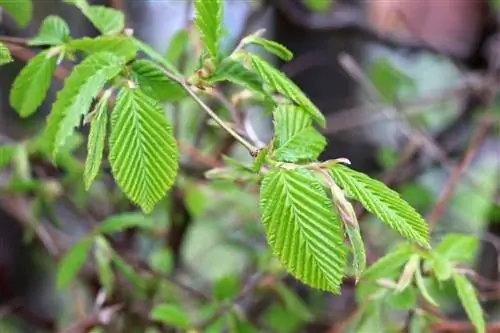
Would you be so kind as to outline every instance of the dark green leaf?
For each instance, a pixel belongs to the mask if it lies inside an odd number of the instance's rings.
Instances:
[[[477,296],[475,289],[468,279],[462,275],[458,274],[454,274],[453,276],[457,292],[463,307],[465,310],[469,318],[478,332],[481,333],[485,332],[485,323],[482,309]]]
[[[92,245],[92,238],[86,238],[79,241],[72,246],[64,255],[62,259],[59,264],[56,279],[56,284],[58,289],[66,288],[70,283],[76,276],[80,270],[86,259],[90,249]]]
[[[27,43],[32,46],[43,45],[59,45],[63,44],[69,40],[70,36],[70,32],[69,28],[67,24],[63,19],[58,16],[50,15],[44,19],[37,35]]]
[[[154,307],[151,312],[150,316],[152,320],[164,323],[175,327],[181,329],[189,329],[189,318],[187,314],[177,305],[171,304],[161,304]]]

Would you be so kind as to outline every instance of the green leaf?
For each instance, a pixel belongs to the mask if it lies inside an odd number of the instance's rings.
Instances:
[[[178,63],[181,56],[186,49],[188,45],[189,41],[189,35],[187,30],[183,29],[176,32],[172,38],[165,56],[166,59],[173,64]]]
[[[278,160],[290,162],[307,161],[311,161],[317,159],[319,155],[323,150],[326,145],[326,139],[312,127],[312,122],[310,117],[302,108],[289,105],[281,105],[276,108],[274,112],[275,146],[273,153],[273,157]]]
[[[353,255],[353,264],[355,272],[356,280],[358,280],[366,268],[366,256],[364,244],[359,228],[346,223],[345,225],[345,229],[350,241],[352,251]]]
[[[92,245],[92,238],[84,238],[73,245],[64,255],[62,259],[59,264],[57,272],[56,281],[57,288],[62,289],[67,287],[70,283],[76,276],[80,270],[86,259]]]
[[[338,185],[343,188],[347,195],[361,202],[366,209],[405,237],[420,244],[425,247],[429,248],[429,233],[426,221],[421,217],[419,213],[400,197],[398,193],[391,189],[381,182],[371,178],[364,174],[353,170],[341,164],[337,164],[329,169],[333,178]]]
[[[6,166],[13,158],[17,150],[17,146],[13,144],[6,144],[4,145],[0,145],[0,168],[2,168]]]
[[[331,203],[321,184],[306,169],[291,171],[273,169],[265,175],[261,186],[260,201],[262,219],[269,244],[277,257],[291,274],[306,284],[319,289],[338,293],[346,265],[346,250],[342,233],[339,223]]]
[[[483,311],[477,297],[475,289],[468,279],[462,275],[458,274],[454,274],[453,276],[457,292],[462,305],[466,312],[469,318],[478,332],[485,332],[485,323],[483,315]]]
[[[54,15],[50,15],[44,19],[37,35],[27,43],[31,46],[46,45],[59,45],[63,44],[69,40],[70,36],[70,32],[69,28],[67,24],[63,19],[58,16]]]
[[[101,222],[97,228],[97,233],[107,234],[124,231],[124,230],[129,228],[154,229],[154,221],[150,218],[139,213],[123,213],[116,215],[112,216]]]
[[[303,2],[310,11],[315,12],[324,12],[330,8],[334,2],[334,0],[302,0]]]
[[[106,292],[108,296],[111,296],[112,294],[114,282],[114,276],[113,271],[111,267],[112,255],[113,251],[109,244],[104,237],[99,236],[95,238],[95,259],[97,264],[97,268],[99,280],[100,283]]]
[[[265,162],[268,155],[269,149],[268,147],[264,147],[259,150],[255,159],[254,163],[253,163],[250,171],[257,172],[257,173],[261,171],[262,166]]]
[[[432,297],[429,291],[422,275],[421,269],[419,267],[415,272],[415,279],[416,285],[424,299],[431,304],[437,307],[439,306],[435,300]]]
[[[70,75],[65,81],[63,89],[57,94],[57,98],[48,117],[45,133],[51,145],[51,149],[55,158],[59,150],[64,144],[67,138],[74,132],[75,128],[80,124],[82,116],[87,113],[93,100],[106,83],[119,74],[124,64],[124,59],[116,56],[111,53],[104,52],[92,54],[75,67]]]
[[[132,39],[138,48],[140,50],[146,54],[146,55],[159,64],[164,68],[170,71],[176,75],[181,75],[181,74],[173,64],[152,48],[152,47],[145,43],[135,38],[132,38]]]
[[[152,320],[164,323],[175,327],[181,329],[188,329],[190,325],[189,324],[189,318],[187,314],[178,306],[173,304],[161,304],[154,307],[151,312],[150,316]]]
[[[0,42],[0,65],[4,65],[4,64],[12,62],[13,60],[11,56],[8,48],[4,44]]]
[[[139,205],[145,213],[150,213],[158,201],[164,197],[175,181],[178,168],[178,152],[176,142],[173,136],[172,129],[166,118],[164,111],[158,104],[139,89],[130,89],[124,88],[119,93],[112,116],[112,126],[110,140],[110,154],[109,158],[113,175],[119,186],[131,201]]]
[[[136,81],[140,89],[153,98],[159,101],[168,102],[178,101],[187,96],[186,91],[177,83],[165,76],[161,69],[152,62],[148,60],[138,60],[133,63],[131,67],[133,79]]]
[[[300,89],[300,88],[281,72],[266,61],[257,55],[249,54],[251,64],[254,69],[262,78],[267,85],[284,96],[290,99],[299,105],[315,120],[322,126],[326,127],[326,121],[323,115]]]
[[[261,94],[265,94],[262,84],[261,78],[254,72],[246,68],[238,62],[231,59],[226,59],[217,68],[215,72],[209,77],[205,79],[205,82],[212,84],[222,81],[226,81],[243,86],[244,88],[256,93]]]
[[[314,319],[314,316],[309,308],[299,296],[295,292],[290,289],[283,283],[277,283],[274,287],[274,289],[279,295],[287,310],[289,311],[302,320],[307,321]]]
[[[374,280],[380,278],[387,278],[394,273],[399,271],[400,268],[404,266],[409,259],[413,252],[411,248],[407,246],[401,246],[385,255],[374,263],[365,271],[363,275],[363,279]]]
[[[84,14],[100,32],[104,35],[115,35],[123,31],[125,27],[125,18],[123,12],[110,8],[103,6],[99,6],[94,5],[90,6],[83,6],[82,11]]]
[[[392,307],[399,310],[405,310],[413,308],[416,306],[416,294],[414,288],[407,288],[402,291],[398,293],[392,293],[388,295],[387,299],[387,303]]]
[[[109,52],[113,53],[117,56],[123,57],[127,61],[133,59],[136,55],[138,49],[136,44],[131,38],[124,36],[100,36],[93,38],[85,37],[78,39],[71,40],[67,45],[86,54],[91,54],[99,52]]]
[[[437,279],[441,281],[445,281],[451,278],[453,272],[453,268],[451,264],[447,259],[440,256],[436,254],[437,255],[433,255],[431,262],[433,270]]]
[[[32,58],[20,72],[13,83],[10,93],[10,104],[22,118],[27,117],[34,113],[44,100],[51,83],[52,76],[57,64],[57,57],[50,54],[50,49],[37,54],[34,58]]]
[[[216,60],[219,52],[219,44],[222,32],[223,16],[223,2],[220,0],[213,0],[209,1],[203,0],[195,0],[195,23],[199,31],[202,42],[213,60]]]
[[[173,265],[173,259],[172,252],[167,248],[162,248],[153,252],[150,256],[150,263],[152,268],[159,273],[168,274],[172,271]]]
[[[472,259],[477,248],[478,242],[477,237],[458,234],[447,234],[435,248],[435,253],[439,254],[441,257],[445,258],[449,261],[454,262],[465,262]]]
[[[226,275],[219,278],[214,282],[213,287],[213,295],[216,300],[221,301],[229,300],[236,297],[238,295],[240,288],[240,282],[237,276],[233,274],[234,275]]]
[[[33,10],[32,1],[30,0],[0,0],[0,8],[13,17],[16,22],[19,26],[23,28],[27,26],[31,19]]]
[[[108,89],[98,103],[93,115],[90,126],[90,132],[88,137],[87,150],[87,158],[85,164],[84,175],[83,175],[85,187],[88,190],[99,172],[101,164],[105,142],[107,129],[108,117],[108,111],[107,104],[112,91]]]
[[[278,43],[259,36],[250,35],[252,36],[247,37],[244,42],[250,44],[254,44],[259,46],[263,48],[270,53],[282,59],[282,60],[289,61],[293,59],[293,53],[287,48],[285,46]]]

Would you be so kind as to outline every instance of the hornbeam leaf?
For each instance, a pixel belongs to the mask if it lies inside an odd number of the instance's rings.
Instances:
[[[99,52],[111,52],[118,56],[125,58],[127,61],[133,59],[136,55],[138,48],[133,39],[125,36],[100,36],[93,38],[85,37],[78,39],[71,40],[68,44],[71,47],[87,54],[91,54]]]
[[[4,44],[0,42],[0,65],[6,64],[7,63],[12,62],[12,58],[10,54],[9,49]]]
[[[0,0],[0,7],[6,12],[13,17],[16,23],[21,27],[26,27],[30,21],[32,16],[33,9],[32,0]]]
[[[219,52],[219,44],[222,30],[223,12],[223,4],[222,0],[195,0],[195,23],[200,33],[203,44],[213,60],[216,60]]]
[[[482,309],[479,301],[474,287],[468,279],[464,276],[460,274],[454,274],[453,278],[454,278],[455,285],[459,298],[464,309],[475,328],[478,333],[482,333],[485,332],[485,322]]]
[[[256,93],[261,94],[265,94],[260,77],[254,72],[246,68],[238,62],[231,59],[227,59],[219,65],[214,74],[204,80],[208,83],[211,84],[222,81],[228,81],[240,85],[249,90]]]
[[[365,208],[403,236],[410,240],[414,241],[425,247],[429,247],[429,233],[427,223],[416,210],[400,197],[398,193],[391,189],[381,182],[361,173],[340,164],[337,164],[330,168],[331,175],[336,183],[345,191],[348,196],[357,200],[362,203]]]
[[[124,88],[119,93],[111,118],[110,153],[109,159],[114,177],[118,185],[124,192],[130,200],[139,205],[145,213],[150,213],[158,201],[162,199],[174,183],[178,168],[178,152],[171,126],[167,120],[163,109],[151,98],[139,89]]]
[[[108,52],[101,52],[90,55],[82,62],[75,67],[70,75],[65,81],[63,89],[57,94],[57,98],[53,106],[47,121],[47,125],[45,129],[45,134],[48,141],[51,145],[51,149],[54,157],[70,135],[74,133],[75,127],[79,126],[82,116],[87,113],[93,100],[106,82],[112,79],[119,74],[124,65],[124,59]]]
[[[70,36],[70,32],[69,28],[67,24],[63,19],[58,16],[51,15],[44,19],[37,35],[27,43],[32,46],[43,45],[59,45],[64,43],[68,40]]]
[[[57,56],[50,54],[50,49],[39,53],[29,61],[16,78],[12,86],[9,97],[10,101],[10,105],[14,108],[21,117],[27,117],[33,114],[41,104],[45,98],[51,83],[52,76],[57,64]]]
[[[285,46],[278,43],[259,36],[249,36],[249,39],[245,38],[245,42],[249,44],[254,44],[259,46],[263,48],[270,53],[282,59],[282,60],[289,61],[293,59],[293,53],[287,48]]]
[[[326,121],[323,115],[309,99],[300,89],[296,84],[291,81],[288,77],[259,56],[252,54],[248,54],[251,64],[254,69],[262,78],[267,85],[275,91],[276,91],[288,98],[300,106],[316,121],[322,126],[326,127]]]
[[[273,169],[265,175],[261,186],[260,203],[263,223],[268,241],[275,255],[289,272],[304,283],[316,288],[338,293],[346,265],[346,249],[340,223],[333,209],[332,204],[320,183],[312,176],[308,170],[302,169],[292,171],[286,170]]]

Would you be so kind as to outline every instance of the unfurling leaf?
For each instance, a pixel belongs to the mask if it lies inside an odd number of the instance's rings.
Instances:
[[[118,56],[125,58],[126,61],[133,59],[136,55],[138,49],[136,43],[131,38],[124,36],[100,36],[93,38],[85,37],[78,39],[71,40],[67,45],[86,54],[91,54],[99,52],[111,52]]]
[[[105,142],[107,129],[108,117],[107,111],[108,112],[107,104],[112,90],[107,90],[96,106],[90,126],[90,132],[88,137],[87,152],[87,157],[84,172],[84,181],[86,189],[88,190],[92,184],[96,176],[98,175],[101,164]]]
[[[84,6],[82,10],[84,14],[100,32],[104,35],[114,35],[120,33],[125,27],[125,18],[123,12],[110,8],[103,6],[99,6],[94,5],[90,6]]]
[[[34,58],[31,59],[21,71],[14,82],[10,92],[10,104],[17,112],[22,117],[27,117],[34,113],[44,100],[51,83],[52,75],[55,70],[57,61],[57,56],[51,55],[50,50],[46,50],[37,54]]]
[[[59,45],[63,44],[68,41],[70,36],[70,32],[69,28],[67,24],[63,19],[58,16],[50,15],[44,19],[37,35],[27,43],[32,46],[45,45]]]
[[[359,227],[356,227],[345,223],[345,229],[347,234],[350,241],[352,251],[353,255],[353,264],[355,272],[356,281],[358,281],[366,268],[366,256],[364,244],[360,231]]]
[[[483,315],[483,311],[477,297],[476,292],[474,287],[466,277],[460,274],[454,274],[453,276],[457,292],[462,305],[471,321],[476,329],[478,333],[485,333],[485,323]]]
[[[92,245],[92,238],[86,238],[81,240],[76,243],[67,251],[59,264],[56,279],[56,284],[59,289],[66,288],[69,284],[76,276],[80,270],[86,259]]]
[[[450,234],[452,233],[446,235],[436,247],[435,252],[441,256],[451,262],[465,262],[472,259],[474,255],[477,248],[478,241],[477,237],[473,236],[458,234]]]
[[[288,98],[300,106],[316,121],[322,126],[326,126],[326,121],[323,115],[309,99],[300,89],[300,88],[281,72],[259,56],[252,54],[248,54],[251,64],[254,69],[262,78],[267,85],[275,91],[276,91]]]
[[[150,213],[158,201],[162,199],[174,183],[178,168],[178,153],[176,143],[172,133],[172,129],[166,118],[163,108],[139,89],[131,89],[123,88],[117,97],[111,120],[110,153],[109,158],[113,175],[119,186],[131,201],[139,205],[145,213]]]
[[[386,278],[392,275],[397,274],[409,259],[413,252],[410,246],[402,246],[385,255],[374,263],[365,271],[363,275],[363,279],[371,280],[375,280],[379,278]]]
[[[57,98],[53,106],[47,121],[47,125],[45,129],[45,134],[51,145],[51,149],[54,157],[57,155],[58,151],[64,144],[66,140],[74,131],[75,127],[79,126],[81,119],[88,111],[93,100],[106,82],[112,79],[119,74],[124,64],[124,59],[116,56],[113,53],[102,52],[92,54],[74,68],[71,74],[65,81],[63,89],[57,94]]]
[[[195,0],[195,23],[200,33],[202,42],[213,60],[216,60],[219,52],[219,45],[221,36],[223,19],[223,5],[222,0]]]
[[[409,287],[413,279],[415,272],[419,267],[420,261],[420,256],[415,254],[410,257],[410,258],[406,264],[402,272],[397,284],[396,291],[400,292],[404,290]]]
[[[165,76],[161,69],[157,67],[154,63],[148,60],[137,60],[131,65],[133,79],[138,84],[139,88],[149,96],[159,101],[166,102],[170,102],[177,101],[187,96],[185,90],[177,83]]]
[[[415,279],[416,285],[420,292],[422,296],[426,301],[435,306],[438,307],[438,306],[437,302],[433,299],[427,287],[425,282],[421,271],[419,267],[415,272]]]
[[[178,306],[173,304],[161,304],[154,307],[151,312],[150,316],[152,320],[164,323],[180,329],[185,329],[189,328],[189,318],[187,314]]]
[[[168,49],[166,53],[165,58],[170,62],[174,64],[178,62],[181,56],[186,49],[188,45],[189,41],[189,35],[187,29],[183,29],[176,32],[172,38]]]
[[[400,197],[398,193],[391,189],[381,182],[371,178],[364,174],[353,170],[341,164],[337,164],[330,168],[331,175],[336,183],[345,191],[348,196],[360,201],[367,210],[378,217],[382,221],[386,223],[392,228],[399,232],[403,236],[425,247],[429,248],[429,233],[427,224],[420,214],[405,201]]]
[[[249,44],[254,44],[259,46],[263,48],[270,53],[282,59],[282,60],[289,61],[293,59],[293,53],[287,48],[285,46],[278,43],[259,36],[252,35],[246,38],[245,37],[245,42]]]
[[[259,76],[254,72],[246,68],[238,62],[230,59],[227,59],[219,65],[215,72],[209,77],[205,79],[205,82],[211,84],[222,81],[228,81],[232,83],[237,84],[253,92],[260,94],[265,94],[265,91],[263,90],[262,81]]]
[[[8,48],[2,43],[0,41],[0,65],[2,65],[7,63],[12,62],[13,59],[12,58]]]
[[[32,4],[32,0],[0,0],[0,8],[13,17],[16,23],[21,27],[26,27],[30,21],[32,16],[33,8]]]
[[[265,175],[261,186],[260,203],[262,218],[267,238],[273,252],[291,274],[303,282],[313,287],[338,293],[346,265],[346,249],[342,232],[331,202],[320,183],[305,169],[291,171],[274,169]]]
[[[311,161],[317,159],[319,155],[323,150],[326,145],[326,139],[318,132],[314,128],[310,117],[302,108],[290,105],[281,105],[276,108],[274,112],[275,144],[273,152],[273,157],[280,161],[292,162],[305,161]]]

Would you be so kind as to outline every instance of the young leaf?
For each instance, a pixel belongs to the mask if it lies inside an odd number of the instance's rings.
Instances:
[[[127,62],[135,57],[138,49],[136,44],[131,38],[124,36],[100,36],[93,38],[85,37],[78,39],[71,40],[67,45],[86,54],[91,54],[99,52],[110,52],[124,58]]]
[[[420,268],[418,268],[415,272],[415,279],[416,285],[420,292],[423,298],[428,302],[436,307],[438,307],[439,306],[435,300],[432,297],[426,285]]]
[[[246,68],[238,62],[230,59],[227,59],[219,65],[214,73],[214,74],[204,80],[206,83],[213,84],[222,81],[228,81],[240,85],[245,88],[253,92],[260,94],[265,94],[260,77],[254,72]]]
[[[264,147],[259,150],[255,159],[254,163],[253,163],[250,171],[257,172],[258,172],[261,170],[262,166],[265,162],[266,159],[268,155],[269,149],[268,147]]]
[[[290,105],[281,105],[276,108],[274,112],[275,144],[275,148],[273,152],[273,157],[280,161],[295,162],[307,160],[309,161],[317,159],[319,155],[323,150],[326,145],[326,141],[324,137],[312,127],[311,118],[302,108]]]
[[[260,203],[263,222],[268,241],[274,253],[290,273],[306,284],[319,289],[338,293],[346,265],[346,250],[342,233],[338,220],[333,210],[332,203],[328,198],[321,184],[305,169],[293,171],[274,169],[265,175],[261,186]]]
[[[162,199],[174,183],[178,168],[178,154],[176,142],[173,136],[171,127],[166,118],[164,111],[154,100],[138,89],[122,89],[118,95],[112,117],[112,126],[110,140],[110,160],[112,172],[119,186],[131,201],[139,205],[145,213],[150,213],[158,201]]]
[[[263,48],[270,53],[282,59],[282,60],[289,61],[293,59],[293,53],[289,49],[282,45],[278,43],[259,36],[252,35],[247,38],[245,38],[245,42],[249,44],[254,44],[259,46]]]
[[[391,189],[381,182],[371,178],[364,174],[353,170],[341,164],[337,164],[330,168],[331,175],[337,184],[344,189],[347,195],[361,202],[366,209],[405,237],[418,243],[423,246],[428,247],[429,232],[427,224],[423,218],[405,201],[400,197],[398,193]]]
[[[125,26],[125,19],[124,15],[122,11],[117,10],[103,6],[98,6],[94,5],[90,6],[82,6],[82,12],[103,35],[115,35],[119,33],[124,30]]]
[[[470,260],[473,256],[477,248],[478,241],[477,237],[465,235],[457,234],[447,234],[436,247],[435,250],[436,254],[438,254],[449,261],[454,262],[462,262]]]
[[[177,63],[188,45],[189,41],[189,35],[187,30],[183,29],[176,32],[172,38],[168,49],[165,56],[166,59],[173,64]]]
[[[351,247],[353,254],[353,264],[355,272],[356,280],[360,280],[359,279],[366,267],[366,256],[364,244],[359,228],[359,227],[352,226],[348,224],[343,224],[345,225],[345,229],[350,241]]]
[[[240,282],[238,278],[235,274],[230,275],[226,275],[216,280],[213,284],[213,294],[215,299],[219,301],[225,301],[234,298],[238,295],[240,288]]]
[[[104,237],[96,237],[95,242],[95,253],[94,253],[97,266],[99,281],[101,285],[109,296],[112,294],[114,282],[114,276],[113,271],[111,267],[111,263],[112,255],[113,251],[109,244]]]
[[[108,218],[98,225],[97,232],[103,234],[107,234],[124,231],[125,229],[132,228],[142,228],[153,229],[154,225],[153,221],[147,217],[142,214],[136,213],[122,213],[124,214],[115,215]]]
[[[149,60],[137,60],[131,65],[133,79],[136,81],[140,89],[156,100],[164,102],[170,102],[177,101],[187,96],[186,92],[180,85],[166,77],[162,70]]]
[[[7,63],[12,62],[12,58],[8,49],[4,44],[0,42],[0,65],[6,64]]]
[[[434,271],[436,278],[440,281],[445,281],[451,278],[451,277],[453,273],[453,268],[451,264],[447,259],[436,254],[434,254],[431,261],[433,271]]]
[[[475,289],[468,279],[462,275],[458,274],[454,274],[453,276],[457,292],[462,305],[466,312],[469,318],[478,332],[485,332],[485,323],[483,315],[483,311],[477,297]]]
[[[56,282],[57,288],[61,289],[66,288],[69,284],[76,276],[80,270],[86,259],[89,251],[92,245],[92,238],[86,238],[81,240],[76,243],[66,252],[59,265],[56,278]]]
[[[75,127],[79,126],[82,116],[87,113],[94,98],[102,88],[106,82],[114,78],[121,70],[124,64],[124,59],[116,56],[113,53],[102,52],[92,54],[74,68],[71,74],[65,81],[63,89],[57,94],[57,98],[48,117],[45,133],[51,145],[51,149],[55,158],[59,150],[64,144],[66,140],[74,131]]]
[[[371,280],[375,280],[379,278],[386,278],[398,271],[409,259],[413,252],[411,248],[407,246],[403,246],[390,252],[378,260],[374,263],[365,271],[363,275],[363,279]]]
[[[223,4],[222,0],[213,0],[209,1],[203,0],[195,0],[195,23],[200,33],[203,44],[213,60],[217,60],[220,39],[222,31],[223,15]]]
[[[326,121],[323,115],[300,89],[300,88],[281,72],[259,56],[253,54],[249,54],[249,58],[252,66],[255,70],[262,78],[267,85],[284,96],[290,99],[299,105],[315,120],[322,126],[326,127]]]
[[[146,55],[159,64],[164,68],[176,75],[181,75],[181,74],[173,64],[147,44],[135,38],[132,38],[132,39],[138,48],[140,50],[146,54]]]
[[[10,93],[10,104],[22,118],[27,117],[34,113],[46,97],[47,92],[50,87],[52,76],[55,70],[58,56],[50,55],[50,49],[39,53],[27,63],[25,67],[20,71],[13,84]]]
[[[161,248],[158,250],[153,252],[150,257],[150,264],[153,269],[159,273],[168,274],[172,271],[173,265],[173,259],[172,252],[167,248]]]
[[[64,44],[68,40],[70,36],[70,32],[69,28],[67,24],[63,19],[58,16],[50,15],[44,19],[37,35],[27,43],[31,46],[48,45],[59,45]]]
[[[178,306],[173,304],[161,304],[154,307],[151,312],[150,316],[152,320],[164,323],[175,327],[181,329],[189,329],[189,318],[187,314]]]
[[[16,22],[19,26],[23,28],[27,26],[31,19],[33,10],[32,5],[32,0],[14,0],[16,1],[8,0],[0,0],[0,8],[13,17]]]
[[[15,154],[17,150],[17,149],[16,145],[12,144],[9,144],[5,145],[0,145],[0,168],[4,167],[11,161]]]
[[[87,152],[87,158],[85,164],[84,175],[84,183],[87,190],[89,189],[97,175],[98,175],[102,159],[105,142],[108,119],[108,111],[107,104],[112,91],[108,89],[97,105],[92,120],[91,119],[90,132],[88,137]]]

